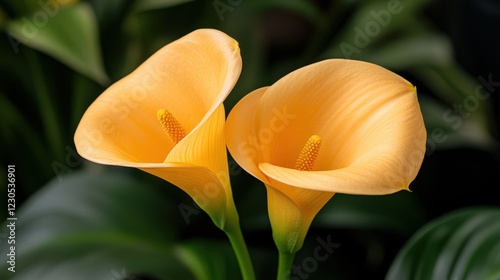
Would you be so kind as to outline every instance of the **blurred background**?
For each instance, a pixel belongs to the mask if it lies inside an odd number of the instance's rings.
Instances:
[[[420,173],[410,187],[412,191],[377,197],[336,195],[318,215],[295,262],[298,270],[291,275],[299,279],[500,279],[500,242],[493,236],[500,236],[500,200],[495,191],[500,184],[500,52],[500,3],[492,0],[429,1],[393,0],[362,1],[358,0],[252,0],[222,0],[198,1],[176,0],[48,0],[32,1],[0,0],[0,89],[1,177],[6,179],[9,165],[15,165],[16,187],[16,273],[9,273],[7,259],[9,229],[4,225],[0,231],[0,279],[239,279],[239,272],[227,239],[183,192],[163,181],[136,170],[95,165],[82,159],[75,151],[73,135],[80,118],[92,101],[112,83],[129,73],[162,46],[198,28],[217,28],[239,41],[243,63],[242,75],[225,104],[227,113],[244,95],[257,88],[269,85],[299,67],[328,58],[349,58],[373,62],[400,74],[416,86],[428,133],[427,151]],[[274,279],[278,259],[267,217],[265,187],[230,160],[231,181],[243,229],[259,279]],[[324,260],[314,259],[314,250],[322,244],[321,240],[339,244]],[[7,209],[7,183],[1,184],[1,209]],[[6,221],[8,211],[1,210],[0,219]]]

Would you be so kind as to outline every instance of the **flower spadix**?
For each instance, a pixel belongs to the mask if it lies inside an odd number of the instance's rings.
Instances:
[[[74,139],[79,154],[92,161],[103,164],[135,167],[164,179],[184,190],[208,213],[219,227],[223,227],[233,202],[229,181],[224,134],[225,113],[222,103],[237,81],[241,70],[241,60],[238,43],[220,31],[208,29],[199,29],[167,45],[155,53],[134,71],[111,86],[95,100],[85,113],[76,131]]]
[[[243,98],[229,114],[226,125],[226,139],[229,150],[236,161],[248,172],[263,182],[267,186],[269,215],[272,226],[274,238],[280,252],[292,254],[300,249],[311,222],[320,209],[337,193],[376,195],[388,194],[408,188],[410,182],[415,178],[423,159],[425,149],[426,133],[415,89],[409,82],[392,72],[374,64],[353,60],[333,59],[316,63],[297,70],[284,77],[271,86],[255,90]]]

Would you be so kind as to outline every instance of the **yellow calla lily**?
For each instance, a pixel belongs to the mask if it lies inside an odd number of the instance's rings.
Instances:
[[[409,82],[392,72],[374,64],[354,60],[330,59],[306,66],[287,75],[271,86],[255,90],[243,98],[231,111],[226,122],[226,139],[229,151],[240,166],[266,185],[268,197],[268,210],[273,232],[273,236],[280,253],[292,255],[301,248],[306,234],[313,219],[320,209],[337,193],[376,195],[388,194],[408,188],[409,184],[416,176],[421,165],[425,150],[426,132],[415,89]]]
[[[89,160],[102,164],[135,167],[164,179],[179,187],[191,196],[201,208],[209,214],[217,226],[223,229],[229,215],[236,216],[231,218],[237,220],[229,181],[224,134],[225,113],[222,103],[234,86],[239,76],[242,64],[238,44],[235,40],[220,31],[209,29],[199,29],[167,45],[155,53],[134,71],[111,86],[95,100],[85,113],[75,133],[74,140],[79,154]]]

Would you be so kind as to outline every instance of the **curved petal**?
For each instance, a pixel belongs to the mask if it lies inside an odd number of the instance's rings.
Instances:
[[[407,189],[410,183],[416,176],[422,163],[425,152],[426,131],[420,116],[413,116],[416,118],[406,118],[402,115],[392,116],[398,120],[394,126],[387,125],[395,122],[386,122],[379,126],[373,125],[363,138],[357,142],[352,142],[350,158],[344,156],[345,163],[337,165],[346,166],[337,169],[318,171],[300,171],[263,162],[259,167],[266,176],[282,183],[300,188],[352,194],[389,194],[403,189]]]
[[[294,253],[302,247],[304,239],[313,220],[316,215],[327,202],[333,197],[334,193],[303,189],[293,187],[285,185],[279,182],[272,182],[273,185],[266,184],[268,203],[268,212],[273,231],[273,236],[278,248],[283,252]]]
[[[382,68],[363,64],[374,72],[374,79],[355,76],[355,70],[360,71],[359,67],[345,70],[343,74],[351,77],[344,82],[355,88],[356,83],[367,82],[363,89],[340,91],[338,98],[331,102],[323,99],[321,103],[311,102],[307,105],[318,107],[322,104],[330,104],[334,109],[324,108],[327,113],[323,116],[318,116],[322,122],[314,128],[315,134],[322,135],[324,144],[317,161],[315,171],[307,172],[292,169],[284,164],[280,165],[269,162],[260,164],[260,170],[274,180],[293,186],[308,189],[355,194],[389,194],[408,187],[409,183],[415,178],[421,165],[425,151],[426,133],[416,94],[405,80],[396,80],[398,76]],[[293,85],[288,85],[288,93],[294,89]],[[316,91],[312,90],[308,93],[313,96]],[[290,82],[298,80],[292,76]],[[267,92],[272,93],[272,86]],[[330,124],[325,127],[324,122]],[[342,114],[335,112],[340,110]]]
[[[267,157],[263,161],[279,166],[293,168],[298,155],[309,137],[316,134],[322,138],[322,149],[317,160],[316,170],[330,170],[344,167],[350,164],[360,155],[364,153],[359,144],[363,142],[386,141],[387,137],[374,139],[379,126],[400,126],[396,117],[405,117],[403,121],[416,123],[422,119],[414,91],[410,83],[399,76],[379,66],[366,62],[338,59],[332,59],[313,64],[297,70],[284,77],[270,87],[262,98],[258,110],[255,114],[259,116],[258,128],[266,127],[268,120],[274,117],[276,111],[282,107],[282,114],[289,117],[288,124],[280,133],[274,134],[272,139],[263,144],[263,154]],[[400,130],[400,134],[407,130]]]
[[[84,157],[98,163],[129,166],[134,162],[163,162],[173,145],[168,139],[156,118],[157,109],[167,109],[177,118],[187,132],[193,131],[196,127],[208,119],[223,101],[235,84],[241,70],[241,60],[237,42],[220,31],[201,28],[167,45],[154,54],[134,71],[108,88],[88,109],[76,130],[74,139],[78,152]]]
[[[219,105],[216,111],[207,120],[203,122],[194,130],[174,147],[166,157],[165,162],[170,163],[183,162],[205,167],[216,175],[229,192],[228,195],[230,195],[230,186],[228,174],[228,166],[224,133],[225,113],[223,105]]]
[[[223,105],[220,105],[211,117],[203,123],[187,137],[177,144],[168,156],[166,162],[158,163],[126,162],[121,165],[140,169],[163,179],[175,185],[186,192],[212,219],[218,227],[223,228],[225,224],[227,211],[231,205],[227,205],[227,198],[231,198],[232,194],[229,182],[227,161],[224,138],[224,121],[225,115]]]
[[[270,180],[305,189],[358,194],[384,194],[407,188],[419,170],[425,151],[426,132],[415,92],[411,84],[399,76],[377,65],[359,61],[334,59],[324,61],[304,67],[286,76],[271,86],[251,93],[239,102],[228,117],[227,143],[231,154],[244,169],[267,184],[274,185]],[[307,139],[314,134],[321,135],[323,144],[313,172],[292,169],[299,153]]]
[[[229,114],[226,121],[226,141],[227,147],[233,157],[243,169],[255,177],[259,178],[262,182],[268,181],[258,168],[258,163],[262,161],[260,153],[260,146],[258,142],[258,132],[255,134],[254,127],[254,121],[255,111],[267,89],[267,86],[256,90],[248,94],[239,101],[233,108]]]
[[[406,188],[415,177],[421,165],[425,150],[426,133],[414,87],[407,81],[394,73],[374,64],[352,60],[334,59],[320,62],[296,70],[269,87],[252,92],[237,104],[228,118],[227,140],[229,149],[236,161],[247,171],[265,183],[268,191],[268,208],[275,241],[280,251],[292,253],[300,248],[313,218],[336,192],[356,194],[387,194]],[[321,137],[321,147],[314,162],[312,171],[302,171],[294,169],[297,159],[307,140],[314,135]]]
[[[267,163],[260,164],[261,171],[270,178],[271,182],[275,181],[295,187],[319,191],[344,193],[347,194],[358,194],[375,195],[390,194],[403,189],[408,189],[408,185],[414,178],[419,168],[415,168],[416,164],[412,167],[406,168],[403,162],[401,167],[394,167],[395,162],[388,162],[383,159],[378,158],[366,163],[347,167],[342,169],[327,171],[299,171],[281,167]],[[418,166],[421,166],[419,161]]]
[[[281,252],[292,254],[302,247],[299,240],[304,240],[305,234],[303,234],[303,238],[299,238],[304,227],[304,218],[301,209],[294,204],[287,195],[275,189],[271,186],[266,186],[267,190],[269,216],[273,231],[273,238],[277,246]]]
[[[280,133],[294,117],[287,112],[287,107],[275,108],[271,110],[273,116],[267,120],[266,125],[262,127],[255,127],[259,116],[255,113],[268,87],[253,91],[240,100],[231,111],[226,122],[226,140],[229,151],[238,164],[249,173],[265,183],[267,188],[269,217],[272,225],[275,242],[282,252],[294,253],[301,248],[306,234],[312,221],[321,208],[330,200],[334,193],[330,193],[304,189],[295,188],[275,181],[271,182],[259,169],[259,163],[263,160],[261,147],[269,139],[273,139],[271,135]]]
[[[211,171],[203,167],[186,164],[162,164],[164,165],[142,167],[137,165],[139,169],[159,177],[177,186],[187,193],[212,219],[215,224],[220,228],[224,228],[226,220],[226,188],[222,184],[218,177]]]

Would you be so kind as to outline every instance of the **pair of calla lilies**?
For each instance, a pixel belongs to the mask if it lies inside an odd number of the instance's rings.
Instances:
[[[232,156],[241,167],[264,183],[267,189],[268,211],[275,242],[280,253],[280,274],[286,273],[292,262],[294,254],[300,249],[313,218],[335,193],[379,195],[392,193],[407,188],[418,172],[425,152],[426,133],[415,89],[409,82],[394,73],[376,65],[359,61],[339,59],[326,60],[303,67],[285,76],[271,86],[258,89],[245,96],[232,110],[226,121],[223,102],[237,82],[242,65],[238,43],[222,32],[210,29],[199,29],[163,47],[130,74],[109,87],[86,111],[75,133],[76,148],[83,157],[101,164],[135,167],[164,179],[185,191],[208,213],[216,225],[227,233],[235,249],[245,280],[254,278],[246,247],[242,238],[229,180],[226,144]]]

